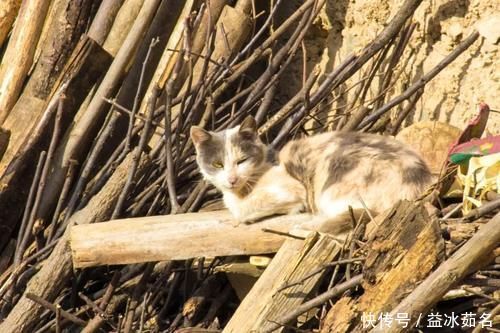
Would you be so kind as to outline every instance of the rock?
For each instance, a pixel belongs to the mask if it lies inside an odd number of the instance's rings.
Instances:
[[[446,159],[449,148],[457,139],[461,132],[461,130],[451,125],[445,123],[434,121],[425,121],[416,123],[402,130],[397,134],[396,139],[397,139],[408,144],[418,152],[419,152],[428,165],[434,175],[438,175]]]
[[[494,14],[479,21],[476,25],[476,27],[479,32],[489,43],[493,44],[497,44],[500,39],[500,14]]]
[[[451,37],[454,42],[459,41],[463,34],[463,26],[458,22],[453,22],[448,28],[447,30],[447,34]]]

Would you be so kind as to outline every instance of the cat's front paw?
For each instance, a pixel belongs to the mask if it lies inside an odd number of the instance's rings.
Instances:
[[[234,217],[231,221],[231,225],[234,227],[236,227],[248,225],[253,223],[257,221],[256,220],[252,218],[247,216],[243,216],[235,214],[234,213]]]
[[[244,216],[240,214],[234,214],[233,212],[233,218],[230,223],[231,223],[232,226],[235,227],[246,225],[253,223],[254,220],[250,218],[248,217],[250,216]]]

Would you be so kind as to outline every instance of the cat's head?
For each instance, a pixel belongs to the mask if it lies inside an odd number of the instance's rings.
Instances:
[[[258,136],[256,122],[250,115],[238,126],[218,132],[209,132],[197,126],[192,126],[190,134],[196,150],[197,155],[196,159],[199,167],[204,177],[222,191],[231,191],[237,193],[254,184],[267,166],[267,148],[261,141]]]

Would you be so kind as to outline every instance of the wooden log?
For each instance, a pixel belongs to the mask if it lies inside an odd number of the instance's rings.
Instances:
[[[27,0],[22,2],[15,26],[0,65],[0,125],[4,122],[19,96],[25,79],[32,65],[38,39],[39,39],[43,24],[50,2],[50,1]]]
[[[25,140],[31,133],[25,129],[33,127],[46,107],[47,101],[66,64],[87,26],[93,0],[65,0],[58,2],[52,10],[54,16],[49,27],[47,27],[47,39],[41,43],[41,54],[22,93],[10,112],[2,126],[5,130],[10,131],[11,135],[6,159],[0,165],[0,175]],[[65,115],[71,114],[66,103]],[[69,121],[66,116],[66,123]]]
[[[9,32],[15,20],[21,5],[21,0],[0,0],[0,49],[7,38]]]
[[[87,34],[100,45],[102,45],[106,39],[112,28],[113,24],[118,12],[122,5],[124,0],[106,0],[101,3]]]
[[[224,329],[222,333],[239,332],[263,332],[273,330],[273,332],[281,332],[285,329],[282,327],[275,329],[279,320],[292,310],[298,307],[311,292],[321,277],[320,273],[298,284],[282,290],[283,284],[300,281],[312,271],[316,270],[334,259],[340,251],[339,243],[328,235],[311,232],[306,240],[292,239],[287,239],[270,264],[242,302]]]
[[[356,300],[349,296],[345,296],[340,298],[328,312],[320,328],[320,333],[347,332],[351,332],[355,315],[356,315]]]
[[[44,42],[41,59],[37,64],[31,77],[26,87],[3,126],[8,134],[13,133],[12,137],[5,143],[0,138],[0,150],[6,149],[6,156],[0,161],[0,175],[3,175],[5,170],[15,157],[22,155],[21,147],[25,146],[25,141],[33,132],[25,129],[33,128],[34,124],[39,122],[41,114],[46,108],[49,98],[63,81],[69,78],[76,79],[77,85],[72,92],[73,83],[69,85],[68,96],[64,112],[66,118],[71,118],[74,108],[72,104],[79,105],[88,91],[108,67],[111,62],[111,58],[95,44],[101,45],[103,41],[103,35],[107,35],[116,13],[116,8],[121,4],[121,0],[109,0],[102,3],[90,28],[88,37],[81,37],[81,33],[87,28],[90,1],[57,1],[57,7],[53,11],[57,12],[56,18],[48,28],[50,37]]]
[[[109,98],[116,93],[120,83],[127,71],[129,63],[133,58],[144,35],[149,26],[159,4],[159,0],[152,0],[145,3],[136,19],[127,37],[110,66],[104,77],[100,83],[88,106],[77,120],[70,132],[66,134],[66,139],[62,145],[57,149],[55,156],[51,181],[45,188],[44,195],[45,200],[40,206],[40,216],[46,216],[50,210],[54,207],[59,194],[64,182],[67,168],[71,160],[81,161],[86,153],[95,137],[100,126],[104,120],[107,104],[103,97]]]
[[[366,281],[363,285],[365,292],[359,303],[360,310],[367,312],[380,312],[389,310],[397,304],[407,290],[412,290],[419,282],[426,278],[429,273],[444,260],[444,242],[439,224],[436,218],[431,219],[422,205],[406,201],[402,201],[397,205],[378,228],[374,237],[367,244],[368,252],[363,269],[363,274]]]
[[[266,228],[286,232],[295,225],[310,222],[310,215],[282,216],[249,225],[242,225],[234,226],[234,221],[228,211],[219,211],[218,212],[196,213],[124,219],[93,225],[73,226],[71,232],[71,247],[74,267],[79,268],[101,265],[126,264],[150,261],[180,260],[198,257],[206,257],[259,254],[276,252],[283,243],[286,237],[273,233],[262,231]]]
[[[75,267],[135,263],[151,261],[180,260],[198,257],[207,257],[241,255],[250,255],[276,252],[287,237],[304,239],[303,230],[319,231],[332,235],[339,241],[345,240],[345,235],[350,229],[351,217],[349,213],[341,214],[335,219],[313,218],[310,214],[276,216],[248,225],[244,224],[238,225],[227,211],[210,212],[132,218],[115,220],[90,226],[85,225],[72,227],[71,244]],[[360,216],[362,210],[354,210],[355,216]]]
[[[54,26],[55,20],[59,19],[58,14],[58,10],[61,4],[67,0],[51,0],[44,19],[41,32],[37,42],[36,48],[33,59],[33,64],[36,65],[39,59],[42,52],[43,52],[43,48],[45,41],[51,38],[49,35],[49,31],[52,26]]]
[[[209,19],[208,17],[209,11],[205,11],[198,28],[194,35],[191,47],[193,63],[196,63],[198,58],[195,54],[201,54],[206,45],[207,38],[206,37],[208,30],[213,28],[216,24],[221,16],[221,13],[229,2],[228,0],[217,0],[210,3],[210,19],[211,25],[209,28],[208,23]],[[177,58],[179,54],[173,56],[172,60],[175,61],[170,63],[168,68],[162,74],[161,78],[159,78],[158,84],[162,87],[164,86],[171,75]],[[187,68],[183,68],[176,79],[177,83],[175,88],[180,89],[184,80],[187,75]],[[184,28],[184,22],[185,18],[181,17],[178,23],[180,27]],[[174,95],[179,91],[171,91]],[[177,49],[181,48],[179,43]],[[214,58],[212,59],[216,60],[218,59]]]
[[[404,201],[394,207],[373,233],[371,238],[366,246],[368,250],[363,270],[364,280],[363,284],[364,294],[356,301],[354,306],[351,297],[345,297],[338,301],[330,310],[321,333],[362,331],[361,317],[363,313],[367,314],[371,313],[377,316],[381,313],[389,311],[400,302],[409,291],[414,289],[420,281],[424,280],[436,266],[444,260],[444,241],[441,236],[441,231],[436,218],[431,219],[423,205]]]
[[[154,18],[138,50],[134,61],[115,99],[118,104],[132,111],[136,94],[130,92],[136,92],[139,88],[139,82],[145,83],[150,82],[155,71],[168,39],[175,25],[184,6],[183,2],[179,1],[162,1],[159,6]],[[108,141],[106,145],[106,150],[111,151],[122,141],[127,134],[127,130],[129,119],[122,114],[116,113],[112,117],[119,119],[114,131],[115,134]],[[143,98],[146,88],[141,85],[139,96],[139,101]],[[144,61],[148,52],[150,52],[147,64],[143,74],[142,71]],[[153,38],[157,38],[158,42],[154,48],[150,49],[150,45]],[[114,122],[114,119],[109,121]]]
[[[64,235],[61,237],[51,254],[46,260],[38,273],[29,281],[24,294],[19,300],[7,317],[0,325],[0,332],[9,332],[24,333],[33,332],[32,327],[39,322],[39,317],[45,309],[25,296],[28,292],[39,296],[51,302],[55,299],[70,280],[72,275],[71,254],[69,247],[69,233],[70,229],[68,228]],[[126,162],[120,165],[110,178],[101,191],[92,198],[86,207],[72,215],[69,222],[71,224],[80,224],[91,223],[108,219],[111,214],[117,199],[123,187],[126,180],[129,166],[132,161],[132,153],[125,158]],[[139,165],[138,171],[144,170],[144,166],[147,160],[145,157]],[[143,173],[138,172],[138,177]]]
[[[81,152],[85,149],[84,147],[86,142],[93,140],[95,132],[98,128],[98,125],[105,115],[103,111],[106,104],[102,97],[111,97],[116,91],[128,68],[127,67],[135,54],[139,45],[153,18],[160,0],[153,0],[145,3],[134,22],[134,24],[131,29],[104,78],[103,79],[87,109],[73,129],[70,138],[66,145],[64,153],[63,163],[67,163],[70,158],[74,158],[79,160]]]
[[[6,244],[12,231],[16,228],[25,203],[29,186],[34,170],[30,162],[34,159],[37,153],[48,146],[47,138],[51,138],[48,134],[53,127],[53,120],[61,86],[66,87],[67,98],[65,104],[65,112],[70,113],[74,106],[79,105],[89,90],[111,63],[111,57],[96,43],[88,38],[84,37],[75,48],[73,53],[54,86],[54,90],[48,98],[42,113],[38,115],[31,127],[22,129],[24,140],[17,140],[10,143],[0,164],[0,210],[2,214],[0,219],[4,230],[0,236],[0,250]]]
[[[175,27],[175,25],[180,16],[184,6],[183,2],[179,1],[167,1],[160,4],[156,14],[137,52],[137,56],[128,73],[116,98],[117,103],[131,110],[133,105],[135,94],[129,93],[137,90],[143,66],[143,62],[150,47],[152,38],[158,38],[159,42],[151,51],[151,54],[143,76],[143,82],[152,82],[152,78],[162,55],[168,39]],[[147,98],[142,99],[147,105]],[[140,99],[144,95],[141,90]],[[147,90],[143,86],[142,91]]]
[[[233,55],[239,52],[244,43],[248,38],[252,30],[252,22],[248,12],[244,12],[237,5],[235,8],[223,4],[229,2],[224,0],[215,3],[215,6],[211,7],[216,17],[219,16],[215,26],[215,37],[214,48],[210,58],[216,61],[229,58]],[[195,36],[193,44],[193,52],[197,54],[203,52],[206,42],[207,22],[201,24]],[[179,89],[178,94],[186,93],[187,85],[185,78],[188,72],[186,67],[179,74],[174,85],[173,95],[177,95],[177,89]],[[192,82],[198,82],[201,80],[202,70],[204,66],[205,59],[194,56],[192,56],[194,66]],[[166,71],[160,79],[160,86],[165,85],[170,76],[171,72]],[[209,62],[207,68],[205,75],[208,76],[217,68],[216,64]],[[180,105],[177,105],[172,108],[172,114],[174,118],[180,111]],[[152,143],[161,139],[160,135],[152,138]],[[193,119],[197,123],[200,119]]]
[[[230,1],[224,0],[219,0],[210,2],[211,16],[211,22],[215,29],[215,36],[214,49],[210,58],[216,61],[223,59],[227,59],[238,52],[250,34],[252,29],[252,23],[249,14],[249,8],[246,12],[238,6],[234,8],[226,4]],[[199,82],[205,60],[195,55],[199,54],[205,54],[204,50],[206,46],[208,26],[207,10],[194,36],[192,48],[192,53],[190,56],[193,62],[193,75],[192,82]],[[184,66],[177,76],[171,92],[173,96],[185,93],[187,88],[188,66]],[[181,55],[178,53],[172,55],[171,62],[158,81],[161,87],[165,85],[171,76],[177,57]],[[205,75],[209,75],[217,65],[209,62]],[[172,109],[172,116],[175,117],[180,111],[180,105],[175,105]],[[153,145],[159,140],[161,140],[161,136],[157,135],[152,137],[150,144]],[[200,119],[193,119],[197,123]],[[180,45],[176,47],[179,49]]]
[[[449,290],[468,275],[484,266],[494,259],[494,251],[500,243],[500,213],[498,213],[486,224],[465,244],[459,249],[433,272],[396,306],[392,309],[391,314],[394,319],[397,313],[407,313],[411,319],[410,326],[416,322],[420,314],[426,314],[446,293]],[[380,322],[371,332],[384,332],[389,333],[406,331],[401,325],[392,325],[389,327]]]
[[[185,20],[197,6],[197,1],[191,0],[187,0],[169,37],[168,41],[147,89],[139,109],[139,113],[144,114],[147,105],[147,101],[151,96],[154,87],[158,84],[163,89],[166,81],[172,73],[180,53],[172,50],[180,50],[182,45],[184,26]],[[205,41],[208,24],[208,12],[205,12],[200,24],[200,28],[195,35],[195,40],[200,40],[193,43],[192,52],[199,53],[202,51],[204,44],[200,41]],[[216,22],[224,6],[229,0],[218,0],[210,2],[210,14],[211,22]],[[152,144],[160,138],[154,134]],[[203,39],[200,38],[204,31]]]
[[[144,0],[125,0],[123,4],[119,10],[113,23],[113,25],[103,44],[103,48],[109,53],[115,57],[126,38],[129,32],[133,25],[135,19],[139,13],[144,3]]]
[[[170,50],[176,50],[180,48],[180,44],[182,37],[184,19],[188,16],[194,8],[194,0],[186,0],[181,12],[169,38],[163,53],[159,61],[152,79],[148,87],[140,108],[140,113],[143,113],[146,108],[146,100],[150,97],[154,87],[159,80],[159,79],[165,71],[171,72],[177,58],[178,54],[177,52],[173,52]]]
[[[1,161],[7,149],[8,144],[10,139],[10,135],[11,135],[10,131],[6,130],[1,127],[0,128],[0,161]]]
[[[234,8],[230,6],[224,6],[216,26],[214,50],[211,56],[213,60],[218,61],[223,58],[226,59],[238,53],[246,40],[247,40],[252,30],[252,21],[249,12],[242,12],[238,7]],[[200,78],[203,65],[203,58],[202,61],[198,60],[193,70],[193,82],[197,82]],[[212,63],[209,63],[207,73],[211,73],[216,65]]]

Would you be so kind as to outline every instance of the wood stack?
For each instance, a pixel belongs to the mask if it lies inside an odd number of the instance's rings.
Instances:
[[[286,1],[216,0],[207,1],[125,0],[36,1],[0,0],[0,241],[0,332],[96,331],[213,332],[276,332],[296,329],[326,332],[347,332],[365,329],[367,313],[408,313],[408,327],[417,323],[419,312],[424,316],[435,309],[451,312],[498,313],[500,218],[497,205],[488,206],[466,221],[446,201],[402,203],[372,221],[364,211],[346,215],[355,227],[346,240],[318,231],[308,215],[277,217],[249,226],[236,226],[226,211],[210,212],[220,205],[220,194],[199,178],[188,133],[192,124],[217,131],[237,124],[249,113],[256,117],[262,138],[276,148],[305,129],[303,123],[338,97],[347,100],[354,110],[321,127],[395,134],[420,97],[423,86],[479,38],[477,31],[470,34],[447,56],[400,95],[389,99],[388,88],[402,78],[385,74],[406,63],[408,42],[415,28],[410,19],[421,0],[406,0],[373,41],[326,73],[317,67],[309,72],[304,41],[326,1],[320,0],[301,1],[290,16],[278,15],[290,4]],[[299,62],[304,67],[302,88],[285,98],[276,88],[285,73]],[[400,105],[404,116],[386,117],[388,110]],[[370,329],[387,332],[383,321],[374,320]],[[359,73],[368,74],[358,82],[350,82]]]

